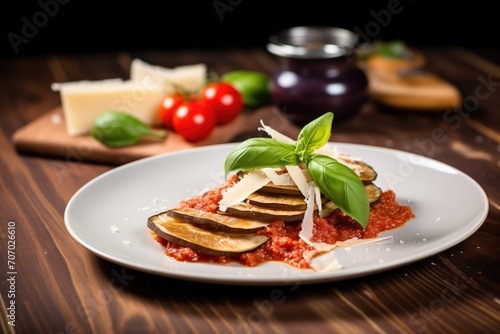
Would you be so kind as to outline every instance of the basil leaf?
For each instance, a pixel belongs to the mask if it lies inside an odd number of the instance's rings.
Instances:
[[[331,126],[333,119],[333,113],[329,112],[316,119],[305,125],[299,134],[296,142],[295,149],[302,162],[307,162],[308,157],[314,150],[319,148],[323,146],[327,143],[331,136]]]
[[[160,138],[166,138],[166,132],[159,130],[155,131],[150,128],[143,122],[135,117],[120,111],[108,111],[99,115],[95,120],[90,133],[91,137],[110,147],[120,147],[133,145],[145,136],[152,136]]]
[[[267,168],[282,167],[286,165],[297,165],[299,162],[295,152],[293,144],[288,144],[277,141],[271,138],[250,138],[241,143],[234,149],[230,153],[226,159],[225,164],[225,173],[226,177],[231,171]]]
[[[313,180],[325,196],[337,205],[340,209],[359,223],[363,228],[367,227],[370,209],[368,198],[363,184],[356,173],[348,167],[334,159],[324,155],[312,155],[307,164],[307,168]]]

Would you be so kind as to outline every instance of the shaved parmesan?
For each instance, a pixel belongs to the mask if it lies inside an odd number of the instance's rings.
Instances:
[[[312,153],[317,154],[319,154],[326,155],[337,160],[349,161],[361,161],[362,159],[360,158],[352,157],[339,151],[337,146],[325,145],[322,147],[317,149]]]
[[[339,241],[334,244],[338,247],[344,248],[348,247],[364,245],[374,243],[381,243],[389,240],[389,241],[393,239],[393,236],[389,236],[385,237],[364,239],[359,239],[355,238],[343,241]]]
[[[328,146],[326,145],[322,147],[317,149],[312,153],[317,154],[319,154],[328,156],[335,159],[339,159],[341,155],[341,153],[338,149],[337,146]]]
[[[274,185],[283,186],[291,186],[296,184],[294,182],[288,173],[278,174],[274,169],[270,168],[264,168],[262,169],[261,169],[271,181]]]
[[[295,166],[285,166],[285,167],[288,172],[288,173],[299,189],[303,195],[303,196],[307,198],[308,196],[308,182],[304,174],[300,168],[301,167]]]
[[[227,189],[222,192],[222,198],[219,202],[219,210],[225,212],[227,209],[227,207],[238,204],[244,201],[249,195],[253,193],[267,184],[270,180],[263,172],[258,170],[254,170],[246,174],[236,183],[232,187]]]
[[[261,119],[261,121],[262,127],[258,128],[259,132],[260,130],[264,131],[275,140],[288,144],[295,144],[295,140],[294,140],[283,134],[274,129],[269,126],[265,125]]]
[[[317,149],[312,154],[319,154],[328,156],[342,163],[351,169],[358,174],[362,169],[362,167],[352,162],[359,161],[363,160],[360,158],[352,157],[349,155],[343,154],[338,150],[337,146],[325,145]],[[296,141],[267,125],[261,120],[262,127],[258,128],[258,129],[266,132],[269,136],[278,141],[285,143],[295,145]]]
[[[328,251],[316,257],[309,262],[309,264],[315,271],[320,272],[330,272],[342,269],[342,266],[339,262],[335,255],[335,251]],[[377,238],[363,239],[359,239],[355,238],[344,241],[339,241],[335,243],[334,248],[347,248],[353,246],[357,246],[369,244],[374,243],[384,243],[393,239],[392,235],[387,237]]]
[[[354,163],[351,162],[355,160],[350,160],[340,159],[338,160],[341,164],[342,163],[348,167],[352,170],[358,175],[363,171],[363,167],[361,165]]]
[[[310,240],[313,236],[313,228],[314,224],[313,220],[314,206],[314,198],[313,200],[314,193],[312,189],[308,189],[308,195],[310,195],[306,197],[306,202],[307,206],[301,226],[301,230],[298,236],[308,244],[312,246],[312,241]]]
[[[320,272],[331,272],[336,271],[340,269],[342,269],[342,265],[341,265],[336,257],[334,252],[329,252],[317,257],[310,262],[309,264],[315,271]]]
[[[321,252],[329,251],[337,246],[325,243],[317,243],[312,241],[313,235],[314,222],[313,217],[314,214],[315,192],[313,187],[308,187],[308,194],[306,198],[307,208],[302,222],[301,229],[299,236],[303,241],[317,250]]]
[[[362,167],[358,164],[354,163],[357,161],[361,161],[361,158],[352,157],[348,155],[342,153],[338,150],[337,146],[328,146],[326,145],[314,151],[314,154],[319,154],[328,156],[336,160],[345,165],[351,169],[358,174],[362,171]]]
[[[315,185],[312,187],[314,188],[315,200],[319,212],[323,211],[322,210],[322,203],[320,189]],[[313,181],[312,183],[314,184]]]

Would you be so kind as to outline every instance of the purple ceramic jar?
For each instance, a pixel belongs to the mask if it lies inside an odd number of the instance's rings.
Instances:
[[[348,30],[332,27],[312,27],[297,27],[286,30],[270,37],[267,47],[268,51],[277,56],[279,65],[272,77],[271,84],[271,90],[273,101],[290,120],[298,125],[303,125],[329,111],[334,113],[334,120],[345,120],[357,114],[368,99],[368,82],[365,73],[357,66],[354,52],[358,42],[358,35]]]

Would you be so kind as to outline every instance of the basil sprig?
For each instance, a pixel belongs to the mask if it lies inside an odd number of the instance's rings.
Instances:
[[[150,136],[164,139],[167,133],[163,130],[154,130],[148,127],[144,122],[133,116],[122,111],[111,110],[100,114],[95,120],[90,132],[91,137],[109,147],[121,147],[134,145],[145,136]]]
[[[333,113],[329,112],[312,121],[303,128],[299,134],[295,144],[286,144],[270,138],[252,138],[244,141],[231,151],[225,162],[225,173],[226,177],[231,171],[283,167],[289,165],[296,165],[304,163],[312,179],[324,195],[338,206],[342,211],[355,220],[365,229],[367,225],[369,214],[369,203],[363,183],[355,172],[335,159],[325,155],[315,154],[313,152],[327,143],[331,135],[331,124],[333,120]]]

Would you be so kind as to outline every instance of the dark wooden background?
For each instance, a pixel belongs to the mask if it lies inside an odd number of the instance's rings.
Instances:
[[[299,1],[278,0],[274,1],[257,0],[157,1],[148,0],[128,2],[110,1],[41,0],[37,1],[10,1],[0,12],[0,57],[62,52],[88,52],[101,51],[191,48],[190,49],[265,46],[269,36],[282,29],[303,25],[319,25],[334,26],[362,32],[362,41],[378,39],[387,40],[402,39],[413,45],[498,46],[497,12],[494,8],[494,3],[486,0],[451,2],[446,3],[428,0],[324,1],[319,0]]]

